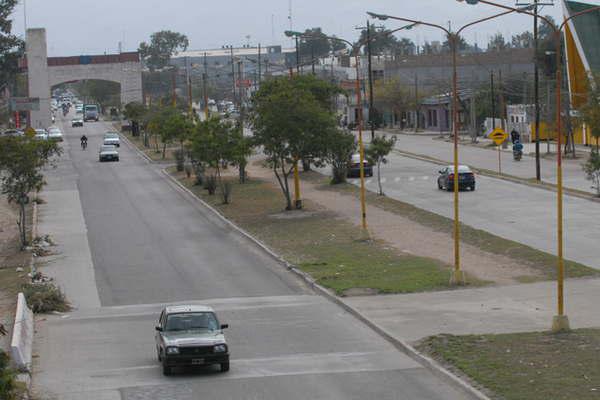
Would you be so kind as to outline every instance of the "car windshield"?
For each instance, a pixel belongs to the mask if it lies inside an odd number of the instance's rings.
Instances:
[[[119,134],[113,133],[107,133],[104,135],[105,139],[112,139],[120,137],[117,135]]]
[[[192,312],[188,313],[180,313],[168,315],[165,327],[165,331],[175,331],[198,330],[207,330],[214,331],[219,329],[218,322],[213,312]]]

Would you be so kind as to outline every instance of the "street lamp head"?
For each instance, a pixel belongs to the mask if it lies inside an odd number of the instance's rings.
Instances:
[[[461,2],[465,1],[467,4],[474,5],[475,5],[479,3],[479,0],[458,0],[456,1]]]
[[[367,13],[371,18],[381,20],[383,21],[389,19],[389,16],[387,15],[374,13],[372,12],[367,12]]]
[[[284,32],[285,36],[290,37],[294,37],[299,36],[303,35],[301,34],[303,33],[296,31],[287,30]]]

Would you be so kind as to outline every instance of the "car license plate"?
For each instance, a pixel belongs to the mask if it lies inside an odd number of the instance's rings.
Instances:
[[[192,365],[200,365],[204,364],[204,359],[192,359]]]

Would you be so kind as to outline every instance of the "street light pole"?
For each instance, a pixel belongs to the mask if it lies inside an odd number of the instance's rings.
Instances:
[[[564,311],[564,257],[563,252],[564,248],[563,237],[563,182],[562,159],[562,115],[561,111],[562,105],[562,97],[561,93],[562,85],[562,65],[561,61],[562,46],[561,33],[563,29],[569,21],[579,16],[600,10],[600,6],[594,6],[585,10],[576,13],[563,20],[562,24],[556,26],[547,18],[523,9],[518,9],[486,0],[466,0],[471,4],[480,3],[532,16],[543,20],[554,30],[556,51],[556,101],[557,151],[557,255],[558,261],[557,270],[557,315],[553,317],[552,328],[553,332],[567,331],[570,329],[569,320]]]
[[[454,175],[453,189],[454,189],[454,254],[455,263],[453,273],[449,282],[454,285],[461,285],[465,284],[465,275],[461,268],[460,251],[460,230],[459,207],[459,174],[458,169],[459,165],[458,148],[458,94],[457,59],[458,45],[460,38],[460,33],[467,28],[514,12],[513,10],[507,11],[474,21],[463,26],[455,32],[443,26],[427,22],[369,12],[367,14],[374,18],[381,20],[392,19],[410,23],[414,25],[423,25],[439,29],[448,35],[452,51],[452,77],[453,95],[452,104],[454,151],[453,163]]]
[[[369,122],[371,129],[371,140],[375,139],[375,131],[374,110],[374,98],[373,81],[372,60],[371,37],[371,27],[370,22],[371,21],[367,20],[367,41],[368,63],[368,71],[369,93]]]

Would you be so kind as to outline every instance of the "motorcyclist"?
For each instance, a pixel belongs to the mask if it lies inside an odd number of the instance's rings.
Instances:
[[[517,161],[521,160],[523,153],[523,144],[518,139],[513,142],[513,155],[515,160]]]
[[[84,135],[86,134],[82,135],[80,139],[81,142],[81,146],[84,150],[87,146],[87,144],[88,138]]]

